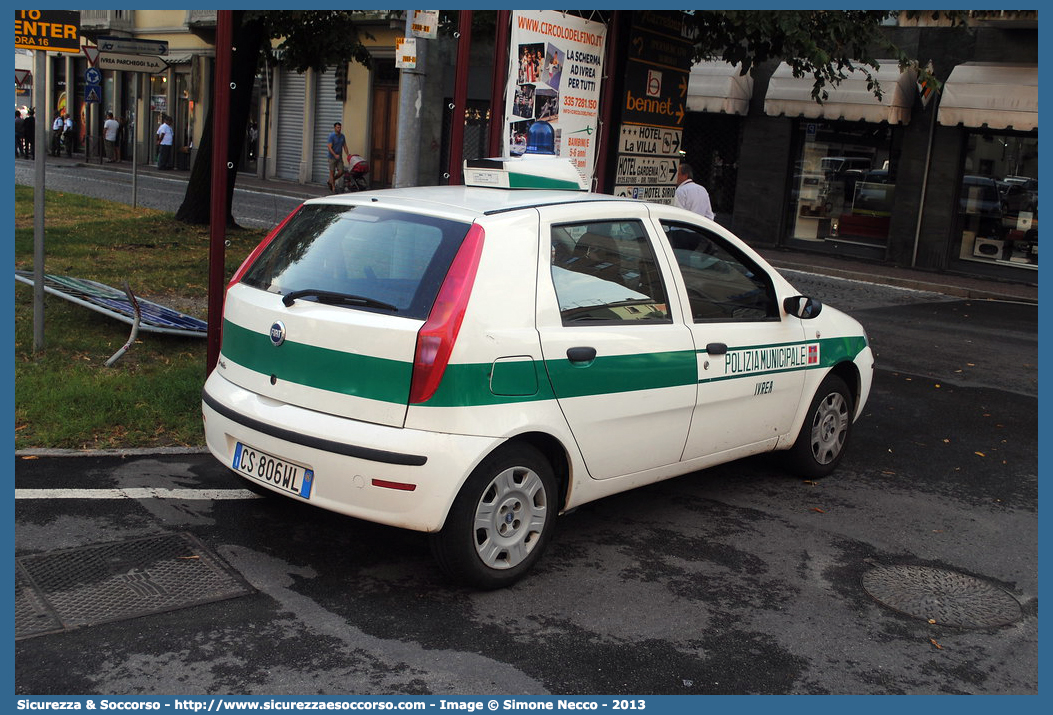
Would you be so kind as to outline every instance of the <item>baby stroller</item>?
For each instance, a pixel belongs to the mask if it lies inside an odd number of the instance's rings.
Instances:
[[[337,193],[360,191],[368,190],[368,184],[365,177],[369,170],[369,164],[359,155],[355,154],[348,157],[348,166],[343,166],[334,174],[334,185]]]

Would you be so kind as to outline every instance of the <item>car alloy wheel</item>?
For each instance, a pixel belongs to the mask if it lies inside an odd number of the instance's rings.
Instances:
[[[538,450],[526,444],[510,444],[492,453],[475,468],[462,487],[448,515],[441,531],[433,535],[431,542],[432,552],[443,571],[456,580],[483,589],[501,588],[513,584],[533,568],[550,539],[558,509],[558,489],[552,466]]]
[[[820,384],[811,402],[799,435],[789,454],[792,471],[795,475],[809,477],[823,477],[833,472],[843,457],[852,430],[853,408],[852,393],[843,378],[835,374],[829,374]]]

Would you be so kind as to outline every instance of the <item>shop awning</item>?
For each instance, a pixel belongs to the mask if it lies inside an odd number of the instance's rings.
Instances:
[[[161,58],[169,65],[175,65],[190,64],[194,55],[192,52],[178,52],[162,56]]]
[[[741,66],[730,64],[721,60],[707,60],[694,65],[691,70],[687,99],[687,109],[691,111],[747,115],[753,88],[753,79],[751,75],[741,76]]]
[[[764,112],[772,116],[784,115],[793,117],[820,118],[831,120],[841,119],[879,123],[904,124],[909,122],[911,109],[917,90],[916,72],[912,70],[901,72],[897,60],[877,60],[880,66],[877,71],[871,71],[881,86],[882,99],[878,100],[867,86],[867,77],[861,70],[855,69],[836,87],[826,86],[829,98],[820,105],[811,96],[814,80],[811,75],[800,78],[794,77],[790,65],[784,62],[780,64],[771,78],[765,99]]]
[[[1002,64],[970,62],[958,65],[953,69],[943,88],[937,120],[940,124],[951,126],[961,124],[968,127],[980,127],[985,125],[993,129],[1011,128],[1020,131],[1030,131],[1038,127],[1038,65]]]

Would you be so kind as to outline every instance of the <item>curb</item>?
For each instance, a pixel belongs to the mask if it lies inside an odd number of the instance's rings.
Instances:
[[[854,280],[866,283],[885,285],[924,292],[937,293],[966,299],[1014,302],[1034,305],[1038,304],[1038,299],[996,290],[965,287],[916,279],[874,274],[822,266],[799,264],[774,258],[765,257],[767,261],[778,270],[787,270]]]
[[[209,454],[208,449],[204,447],[162,447],[150,448],[125,448],[90,450],[35,448],[14,451],[16,459],[48,457],[125,457]]]

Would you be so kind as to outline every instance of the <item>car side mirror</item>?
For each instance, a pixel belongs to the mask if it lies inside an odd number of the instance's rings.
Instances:
[[[783,307],[788,314],[803,320],[811,319],[816,317],[820,314],[822,307],[822,303],[817,299],[798,295],[786,298],[783,303]]]

